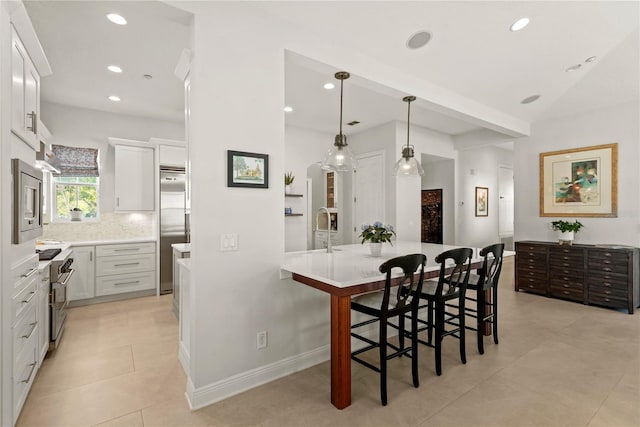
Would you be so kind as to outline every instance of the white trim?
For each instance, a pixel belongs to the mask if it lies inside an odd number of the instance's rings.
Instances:
[[[174,71],[174,75],[179,79],[183,81],[185,80],[190,70],[191,60],[192,54],[190,49],[184,48],[181,53],[175,68]]]
[[[194,387],[189,378],[186,394],[189,405],[192,410],[199,409],[261,385],[321,363],[329,359],[330,353],[330,345],[325,345],[316,349],[263,366],[230,377],[198,388]],[[327,378],[327,388],[331,379]]]
[[[191,384],[190,375],[190,357],[188,351],[184,346],[182,341],[179,341],[179,347],[178,358],[183,368],[188,379],[188,383]],[[187,384],[187,390],[190,388]],[[187,397],[188,399],[188,394]]]

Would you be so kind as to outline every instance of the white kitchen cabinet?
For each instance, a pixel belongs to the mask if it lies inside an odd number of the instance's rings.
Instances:
[[[96,289],[95,296],[102,296],[154,289],[156,285],[156,271],[155,264],[156,254],[155,243],[150,242],[146,243],[133,243],[96,246]]]
[[[159,145],[159,158],[160,166],[167,166],[172,167],[185,168],[187,156],[185,147],[177,146],[163,145]]]
[[[191,285],[190,278],[191,260],[188,258],[182,258],[177,261],[179,272],[179,279],[180,285],[179,290],[180,294],[179,301],[179,354],[178,352],[179,361],[188,377],[190,373],[191,316]]]
[[[39,352],[38,295],[40,276],[38,272],[38,256],[35,254],[20,263],[12,270],[11,275],[14,279],[11,305],[12,311],[10,319],[13,351],[12,364],[12,372],[6,376],[12,379],[13,410],[12,419],[14,424],[18,417],[37,372],[39,364]]]
[[[11,119],[11,128],[14,133],[36,151],[40,149],[39,139],[37,133],[37,123],[40,111],[40,77],[26,49],[13,25],[11,25],[12,56],[11,62],[12,72]]]
[[[154,211],[155,180],[154,153],[153,148],[120,145],[115,145],[115,211]]]
[[[79,246],[73,248],[73,252],[72,257],[74,260],[72,267],[75,271],[69,280],[69,284],[67,289],[68,295],[68,300],[72,301],[91,298],[95,297],[96,293],[95,278],[95,246]]]
[[[190,258],[190,243],[182,243],[178,244],[172,244],[173,250],[173,309],[174,313],[178,318],[179,312],[180,284],[180,270],[178,260],[184,258]]]
[[[49,334],[49,304],[50,272],[48,263],[44,268],[40,269],[39,278],[40,278],[37,317],[39,332],[38,334],[39,362],[40,366],[47,353],[49,348],[50,335]]]

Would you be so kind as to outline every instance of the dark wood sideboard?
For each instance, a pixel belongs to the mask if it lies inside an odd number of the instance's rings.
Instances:
[[[611,245],[607,246],[575,244],[571,245],[560,245],[556,242],[520,241],[515,243],[516,257],[515,290],[522,291],[589,304],[614,308],[626,308],[631,315],[640,304],[640,248]]]

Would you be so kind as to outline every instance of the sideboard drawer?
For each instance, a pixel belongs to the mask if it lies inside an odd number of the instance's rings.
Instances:
[[[149,271],[155,269],[155,254],[141,254],[137,255],[126,255],[103,257],[98,257],[96,260],[96,277],[107,275],[131,273]]]
[[[583,301],[584,297],[583,289],[581,286],[577,288],[568,284],[562,284],[552,283],[549,287],[549,295],[554,297],[567,299],[575,301]]]

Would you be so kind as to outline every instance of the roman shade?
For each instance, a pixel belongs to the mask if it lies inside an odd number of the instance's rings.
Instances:
[[[60,173],[54,176],[71,177],[99,177],[98,158],[99,149],[90,148],[71,147],[59,145],[52,145],[53,152],[59,163]]]

